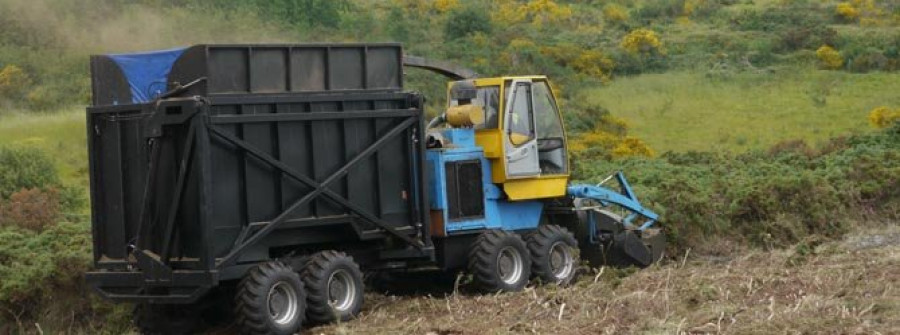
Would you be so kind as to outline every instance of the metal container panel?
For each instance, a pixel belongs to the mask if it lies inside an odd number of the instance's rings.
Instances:
[[[382,43],[378,44],[296,44],[274,45],[196,45],[188,48],[130,54],[98,55],[91,57],[93,101],[94,106],[129,104],[148,102],[166,92],[194,82],[185,95],[209,96],[227,94],[320,92],[347,91],[390,91],[399,92],[403,88],[402,71],[402,47],[398,44]],[[141,61],[159,67],[152,78],[148,78],[140,69]]]
[[[163,249],[165,223],[176,197],[179,166],[188,167],[186,183],[174,218],[175,232],[172,253],[179,268],[207,268],[213,264],[203,260],[224,258],[254,230],[247,227],[265,225],[315,189],[290,177],[286,173],[215,133],[221,131],[272,157],[291,169],[320,183],[335,173],[392,130],[407,122],[402,132],[390,138],[373,154],[361,160],[328,187],[331,192],[412,237],[424,223],[424,203],[418,197],[421,149],[414,136],[422,127],[422,110],[413,107],[410,93],[357,93],[317,95],[300,94],[266,97],[255,95],[205,99],[208,103],[193,119],[201,129],[188,162],[180,160],[190,146],[190,123],[162,125],[160,137],[151,132],[158,117],[177,117],[181,110],[164,99],[159,106],[149,104],[90,108],[88,116],[95,253],[95,261],[124,264],[131,244],[158,253]],[[284,227],[262,238],[253,249],[240,256],[240,261],[254,261],[267,256],[269,248],[328,242],[349,242],[362,240],[365,234],[379,231],[379,227],[360,218],[355,212],[326,197],[320,197],[288,213]],[[158,146],[159,156],[154,161],[152,145]],[[324,236],[322,241],[308,240],[314,236]],[[145,227],[137,234],[143,219]]]
[[[197,86],[193,93],[203,95],[261,93],[314,92],[343,91],[398,91],[402,89],[402,50],[399,44],[336,44],[328,45],[202,45],[189,48],[175,64],[169,77],[170,89],[175,89],[175,83],[185,84],[200,78],[206,78],[206,83]],[[198,67],[205,71],[197,71]]]

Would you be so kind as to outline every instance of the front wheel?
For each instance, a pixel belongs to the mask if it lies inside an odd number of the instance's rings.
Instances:
[[[522,290],[527,284],[531,271],[531,258],[525,243],[519,235],[510,232],[495,230],[491,230],[483,233],[477,238],[472,249],[469,254],[469,271],[473,276],[474,282],[481,290],[489,292],[513,292]]]
[[[284,335],[293,334],[299,331],[302,325],[306,309],[306,292],[298,274],[281,262],[272,261],[264,263],[251,269],[240,283],[236,297],[236,312],[237,322],[243,334],[275,334]]]

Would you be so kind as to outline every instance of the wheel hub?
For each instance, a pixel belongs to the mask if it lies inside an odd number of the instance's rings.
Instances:
[[[275,323],[283,325],[291,323],[296,318],[299,307],[298,302],[297,293],[293,286],[283,281],[275,283],[270,289],[267,298],[267,303],[269,315]]]
[[[352,277],[346,270],[341,269],[334,272],[329,278],[328,285],[329,303],[334,309],[342,312],[349,310],[353,305],[357,295],[356,284]]]
[[[569,278],[574,269],[574,260],[571,248],[566,244],[562,242],[555,242],[550,246],[549,265],[554,277],[559,281]]]
[[[506,284],[513,285],[517,283],[521,278],[524,266],[522,256],[517,249],[510,247],[506,247],[500,250],[497,262],[498,273],[501,280]]]

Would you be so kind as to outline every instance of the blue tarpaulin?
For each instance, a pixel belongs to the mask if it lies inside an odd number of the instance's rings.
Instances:
[[[149,102],[161,94],[166,92],[167,82],[168,75],[175,61],[179,58],[186,48],[180,48],[176,49],[164,50],[140,53],[122,54],[114,54],[108,56],[115,62],[116,62],[124,74],[131,90],[133,103],[140,103]]]

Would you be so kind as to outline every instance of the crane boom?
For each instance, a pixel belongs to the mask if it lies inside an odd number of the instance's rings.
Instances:
[[[403,65],[407,67],[419,68],[431,71],[445,76],[453,80],[463,80],[476,78],[480,75],[473,70],[442,61],[427,59],[423,57],[410,55],[403,55]]]

